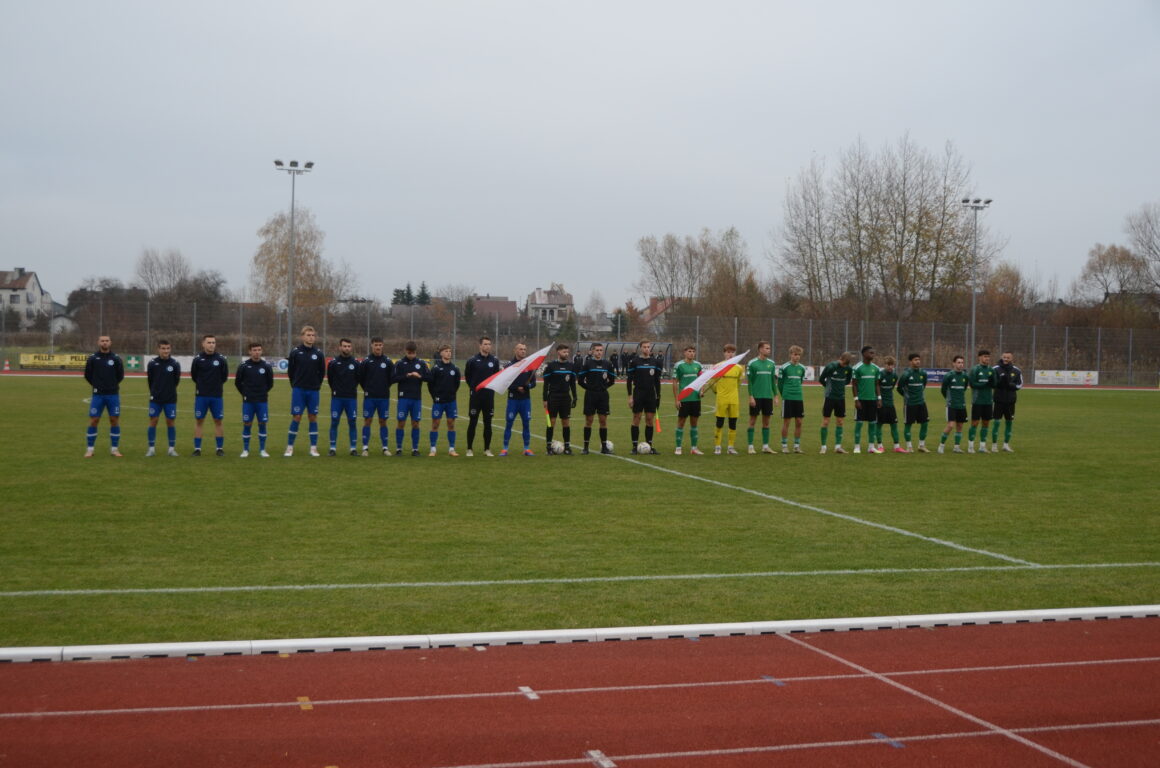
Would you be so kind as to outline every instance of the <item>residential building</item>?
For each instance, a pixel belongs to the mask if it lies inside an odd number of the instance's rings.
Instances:
[[[5,312],[13,308],[19,313],[21,327],[26,328],[32,325],[40,315],[52,317],[54,304],[51,295],[43,289],[36,274],[21,267],[9,271],[0,271],[0,301]]]
[[[533,293],[529,294],[526,307],[526,313],[529,318],[536,318],[550,324],[559,324],[575,313],[572,294],[567,293],[562,285],[557,283],[552,283],[547,291],[537,287]]]

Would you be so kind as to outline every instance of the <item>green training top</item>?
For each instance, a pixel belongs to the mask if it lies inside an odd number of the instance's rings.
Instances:
[[[882,406],[885,408],[894,408],[893,392],[898,380],[897,372],[882,369],[879,375],[880,388],[882,400]]]
[[[877,387],[878,377],[881,370],[876,364],[863,362],[853,368],[853,379],[855,383],[856,399],[867,401],[875,401],[878,397]]]
[[[682,359],[673,369],[673,375],[678,383],[678,393],[692,383],[703,371],[703,365],[697,361],[686,362]],[[700,400],[700,393],[694,391],[680,402],[696,402]]]
[[[994,391],[997,375],[990,365],[978,364],[971,369],[968,375],[969,384],[972,390],[972,403],[978,405],[992,405],[994,401]]]
[[[948,408],[966,409],[966,391],[969,385],[968,375],[964,372],[956,372],[952,370],[944,376],[941,386],[941,391],[947,402]]]
[[[778,369],[778,390],[784,400],[799,401],[803,400],[803,383],[805,379],[806,371],[804,365],[787,362]]]
[[[776,363],[771,359],[754,358],[748,364],[746,370],[746,376],[748,384],[749,396],[758,399],[774,399],[775,378],[777,369]]]
[[[900,376],[897,383],[897,388],[903,395],[904,405],[912,406],[925,404],[925,391],[928,378],[926,371],[920,368],[907,367]]]
[[[852,379],[853,369],[849,366],[842,366],[839,361],[833,361],[827,364],[819,376],[819,382],[825,387],[825,399],[840,400],[845,400],[845,390]]]

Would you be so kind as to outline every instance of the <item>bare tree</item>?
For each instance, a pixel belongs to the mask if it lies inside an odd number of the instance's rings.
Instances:
[[[192,265],[178,249],[168,249],[163,253],[155,248],[148,248],[143,250],[136,265],[134,286],[142,288],[152,297],[174,294],[182,284],[190,281],[193,272]]]
[[[1150,281],[1147,262],[1129,249],[1116,245],[1105,246],[1097,243],[1091,250],[1079,276],[1072,286],[1072,296],[1077,300],[1099,305],[1107,305],[1124,299],[1133,294],[1147,292]]]
[[[324,234],[318,227],[312,212],[299,206],[295,219],[294,305],[305,308],[330,306],[348,294],[355,284],[354,275],[345,263],[332,263],[322,255]],[[287,304],[290,246],[289,215],[280,212],[269,219],[257,232],[262,240],[251,262],[251,282],[255,294],[261,301],[274,306],[283,306]]]
[[[1127,216],[1126,227],[1133,247],[1137,255],[1144,259],[1148,267],[1148,275],[1152,291],[1160,293],[1160,201],[1141,206],[1140,210]]]
[[[705,258],[705,243],[712,238],[705,229],[699,238],[686,237],[683,241],[673,234],[667,234],[659,241],[652,235],[641,238],[636,245],[640,258],[641,276],[635,286],[648,296],[653,296],[664,299],[693,299],[698,295],[709,268]]]

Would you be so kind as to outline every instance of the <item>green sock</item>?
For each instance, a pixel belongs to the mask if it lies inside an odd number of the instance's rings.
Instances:
[[[969,429],[969,435],[968,433],[969,442],[973,444],[975,440],[977,431],[977,426],[970,426]]]
[[[781,439],[781,444],[783,447],[788,445],[788,436],[783,436]]]
[[[694,426],[690,428],[690,442],[692,447],[697,447],[698,443],[698,428]]]
[[[863,422],[858,421],[855,423],[854,434],[854,442],[856,448],[860,445]]]
[[[822,446],[826,446],[827,442],[828,432],[828,427],[823,427],[820,429],[821,443]]]
[[[904,436],[907,443],[912,443],[912,425],[907,423],[904,427]]]
[[[835,442],[836,446],[841,446],[843,438],[844,426],[837,426],[835,429]]]
[[[794,441],[795,446],[800,446],[801,441],[801,437],[799,436],[795,436]]]
[[[684,429],[679,427],[675,429],[675,443],[677,448],[682,447],[683,439]]]
[[[892,436],[892,441],[897,445],[899,442],[899,432],[897,424],[891,424],[890,428]],[[907,436],[909,441],[909,434],[908,436]]]
[[[770,437],[770,429],[766,427],[767,428],[762,428],[762,441],[763,445],[768,445]]]
[[[954,441],[956,446],[961,445],[962,431],[956,431]]]
[[[1004,442],[1005,444],[1010,442],[1013,429],[1013,421],[1005,421]]]
[[[943,432],[940,437],[940,444],[944,444],[946,443],[949,436],[949,434],[945,432]]]
[[[753,445],[754,434],[755,430],[752,426],[747,429],[747,440],[748,440],[747,444],[751,446]]]
[[[924,422],[920,424],[920,430],[919,435],[920,441],[925,441],[928,433],[928,428],[929,422]]]

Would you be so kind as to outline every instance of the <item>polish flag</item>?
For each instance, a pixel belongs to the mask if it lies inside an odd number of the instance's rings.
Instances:
[[[538,368],[553,348],[554,344],[549,345],[517,362],[513,363],[494,374],[477,386],[476,392],[485,388],[500,392],[505,392],[515,379],[521,374],[528,370],[534,370]]]
[[[679,392],[677,398],[679,402],[695,392],[699,392],[710,380],[722,377],[733,365],[738,364],[750,351],[746,351],[720,363],[706,367],[701,374],[686,387]]]

